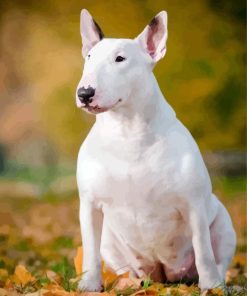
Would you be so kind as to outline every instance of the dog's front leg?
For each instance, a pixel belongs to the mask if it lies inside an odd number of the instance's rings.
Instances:
[[[82,266],[83,273],[82,278],[79,283],[78,287],[80,290],[91,291],[100,291],[102,287],[101,270],[101,262],[100,247],[102,228],[103,219],[103,215],[101,211],[97,209],[95,209],[92,203],[81,199],[80,204],[80,222],[82,235],[83,247],[83,268]]]
[[[206,214],[205,208],[202,204],[198,204],[191,207],[189,214],[189,219],[190,225],[192,232],[192,242],[194,250],[195,256],[195,262],[196,266],[199,276],[199,285],[202,291],[216,287],[222,284],[222,280],[219,275],[211,243],[210,232],[208,220]]]

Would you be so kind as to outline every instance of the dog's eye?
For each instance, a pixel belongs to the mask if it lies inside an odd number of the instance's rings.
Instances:
[[[115,60],[115,62],[121,62],[127,59],[121,56],[117,56]]]
[[[90,59],[91,55],[89,53],[87,57],[89,58],[87,59]]]

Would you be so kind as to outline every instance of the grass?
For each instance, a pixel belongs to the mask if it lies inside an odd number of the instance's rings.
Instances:
[[[0,288],[5,286],[6,282],[14,272],[15,268],[18,264],[23,264],[36,277],[36,282],[26,286],[15,286],[19,292],[31,292],[45,287],[54,285],[53,279],[46,275],[53,272],[58,285],[65,291],[76,291],[77,283],[75,270],[73,260],[76,254],[77,246],[81,245],[81,240],[78,217],[79,200],[76,193],[70,192],[68,195],[60,196],[53,192],[47,192],[38,199],[34,197],[13,196],[5,197],[0,195]],[[229,286],[224,295],[242,296],[246,294],[247,281],[246,276],[247,270],[245,257],[246,253],[246,231],[245,192],[246,186],[244,177],[236,178],[223,177],[225,178],[215,178],[213,182],[216,193],[228,209],[232,218],[238,237],[238,242],[237,255],[232,263],[231,268],[233,274],[237,273],[230,282],[232,286],[238,286],[245,287],[245,290],[238,291],[238,289]],[[175,285],[169,284],[161,285],[157,283],[153,283],[149,278],[145,278],[138,289],[148,296],[155,289],[157,295],[182,295],[180,291],[184,286],[181,282]],[[137,289],[131,286],[117,288],[117,282],[111,282],[105,287],[105,291],[110,293],[114,291],[115,295],[121,295],[125,296],[132,295]],[[199,295],[196,286],[187,286],[193,296]],[[8,277],[3,271],[7,271]],[[172,289],[170,292],[166,289]]]

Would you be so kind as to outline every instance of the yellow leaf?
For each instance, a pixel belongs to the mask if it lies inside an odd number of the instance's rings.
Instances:
[[[83,254],[82,246],[81,246],[77,248],[77,253],[75,257],[74,258],[74,264],[77,276],[82,274]],[[104,262],[102,262],[102,273],[103,281],[109,283],[114,281],[120,276],[118,276],[114,273],[105,267]],[[124,273],[126,274],[121,275],[121,278],[128,277],[128,273]]]
[[[26,268],[22,265],[17,265],[19,266],[16,266],[14,274],[12,277],[12,281],[17,284],[25,285],[30,282],[32,282],[36,280]]]
[[[74,264],[76,272],[77,276],[78,275],[82,274],[82,269],[83,259],[83,255],[82,246],[81,246],[77,248],[77,253],[75,257],[74,258]]]
[[[66,291],[62,289],[61,290],[58,286],[58,288],[55,288],[49,291],[44,292],[42,295],[43,296],[75,296],[76,294],[77,293],[72,291],[68,292],[70,291]]]
[[[212,289],[206,290],[200,295],[204,296],[211,295],[224,296],[224,291],[220,288],[216,288]]]
[[[210,291],[214,294],[212,295],[223,296],[224,296],[224,292],[223,289],[219,288],[215,288]]]

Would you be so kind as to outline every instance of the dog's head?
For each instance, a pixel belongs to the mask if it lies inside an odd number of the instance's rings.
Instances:
[[[80,29],[83,45],[82,52],[85,62],[83,74],[76,91],[76,100],[77,106],[90,113],[97,114],[111,109],[115,109],[122,105],[133,96],[136,90],[141,89],[145,89],[145,85],[150,74],[154,66],[166,53],[166,42],[168,34],[167,29],[167,13],[163,11],[156,15],[139,36],[134,39],[117,39],[105,38],[103,33],[88,11],[84,9],[81,13]]]

